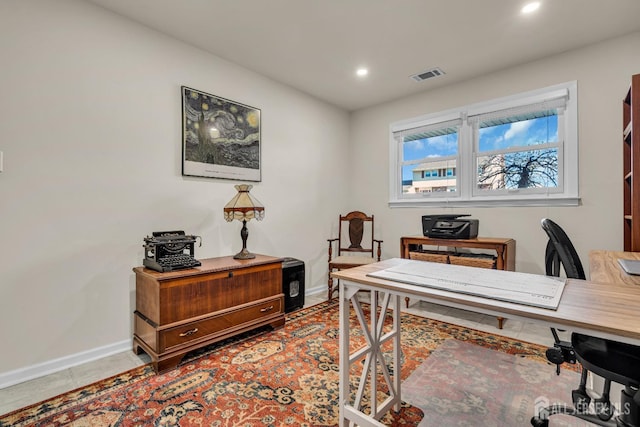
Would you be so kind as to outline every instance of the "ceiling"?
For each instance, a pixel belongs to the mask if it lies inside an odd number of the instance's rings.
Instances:
[[[547,56],[640,30],[640,0],[543,0],[538,11],[524,16],[520,12],[525,0],[86,0],[102,7],[268,77],[350,111],[359,109],[541,58]],[[437,66],[446,74],[417,83],[410,76]],[[364,65],[370,72],[365,78],[356,77],[355,70]]]

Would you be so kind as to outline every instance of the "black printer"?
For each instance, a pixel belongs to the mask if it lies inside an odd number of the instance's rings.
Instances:
[[[470,216],[469,214],[460,215],[450,214],[442,214],[438,215],[426,215],[422,216],[423,236],[434,238],[457,239],[472,239],[478,236],[479,220],[475,219],[460,219],[458,218]]]

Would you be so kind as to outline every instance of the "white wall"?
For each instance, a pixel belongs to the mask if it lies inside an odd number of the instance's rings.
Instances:
[[[136,283],[131,269],[143,262],[143,237],[157,230],[179,229],[202,236],[203,246],[195,250],[198,258],[232,255],[241,249],[240,222],[226,223],[222,215],[224,204],[234,196],[236,181],[181,177],[181,84],[262,109],[262,181],[254,184],[252,194],[266,205],[266,217],[262,222],[250,221],[248,247],[252,252],[299,258],[307,265],[307,289],[326,286],[326,240],[337,227],[337,215],[347,204],[347,191],[340,191],[347,177],[348,113],[278,83],[86,3],[72,0],[1,1],[0,8],[0,151],[4,151],[4,171],[0,175],[0,339],[3,349],[0,359],[0,383],[13,381],[45,369],[76,360],[69,356],[90,352],[87,357],[130,347]]]
[[[516,238],[516,267],[518,271],[544,273],[543,255],[547,237],[539,226],[542,217],[550,217],[560,224],[569,234],[587,270],[589,249],[622,250],[622,99],[630,85],[630,75],[640,73],[640,32],[631,35],[480,77],[458,84],[430,91],[353,113],[351,119],[350,149],[353,160],[349,205],[375,214],[379,238],[385,240],[384,257],[399,256],[399,237],[406,235],[418,235],[422,233],[420,219],[423,214],[444,213],[469,213],[480,220],[480,235]],[[578,81],[579,137],[579,180],[581,205],[577,207],[433,208],[388,208],[388,162],[389,124],[396,121],[553,85],[572,80]]]

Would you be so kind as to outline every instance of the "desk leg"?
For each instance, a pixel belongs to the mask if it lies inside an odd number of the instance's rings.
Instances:
[[[339,285],[339,303],[340,307],[339,324],[339,412],[339,420],[338,425],[344,427],[348,426],[349,422],[345,413],[345,406],[348,401],[350,391],[349,366],[349,353],[350,331],[349,321],[350,315],[350,297],[346,295],[347,288],[343,280]]]
[[[371,306],[370,322],[368,326],[365,315],[357,296],[358,286],[340,281],[340,337],[339,392],[339,426],[346,426],[353,422],[360,426],[384,426],[379,421],[392,407],[399,412],[401,403],[400,388],[401,384],[400,323],[400,300],[398,296],[371,290],[371,301],[380,301],[380,307]],[[350,354],[350,302],[353,307],[366,341],[364,346]],[[382,345],[388,341],[392,343],[392,362],[394,366],[394,374],[392,379],[382,351]],[[352,367],[361,371],[356,393],[352,403],[349,373]],[[380,374],[387,387],[386,398],[382,403],[378,400]],[[393,321],[390,330],[384,330],[384,322],[389,308],[393,309]],[[363,413],[363,399],[368,385],[370,414]]]

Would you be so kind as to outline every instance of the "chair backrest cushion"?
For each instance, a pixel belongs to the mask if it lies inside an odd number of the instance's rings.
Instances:
[[[350,243],[349,248],[363,249],[361,244],[364,232],[364,221],[360,218],[355,218],[349,221],[349,233]]]

